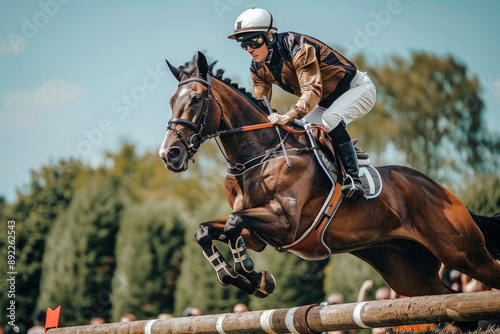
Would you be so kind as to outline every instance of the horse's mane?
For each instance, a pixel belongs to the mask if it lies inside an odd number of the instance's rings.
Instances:
[[[223,78],[225,71],[224,69],[217,69],[214,75],[213,70],[218,61],[214,61],[208,65],[208,74],[217,79],[236,92],[250,103],[255,107],[262,112],[267,113],[267,109],[265,109],[265,106],[261,104],[261,101],[254,97],[250,91],[247,91],[245,87],[240,87],[238,83],[234,82],[228,77]],[[179,69],[183,74],[182,80],[189,78],[198,72],[196,60],[196,56],[194,56],[191,62],[186,62],[183,66],[179,66]]]

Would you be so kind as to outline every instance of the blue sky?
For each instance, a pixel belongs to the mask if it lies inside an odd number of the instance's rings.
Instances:
[[[500,28],[498,21],[500,2],[452,0],[434,1],[391,0],[323,1],[265,1],[227,0],[151,1],[42,0],[38,1],[3,1],[0,16],[0,130],[0,195],[14,202],[16,189],[24,189],[30,180],[30,170],[37,170],[42,165],[72,156],[97,164],[105,151],[117,149],[123,139],[135,143],[139,149],[157,150],[162,141],[170,114],[168,101],[176,89],[176,81],[167,71],[164,58],[176,65],[184,64],[200,49],[219,61],[219,66],[225,68],[228,75],[250,88],[248,69],[250,58],[235,42],[226,38],[232,31],[235,19],[243,11],[253,6],[267,9],[273,13],[280,31],[296,31],[311,35],[337,48],[342,48],[348,58],[361,52],[373,63],[381,62],[392,54],[407,56],[413,51],[427,51],[441,56],[452,55],[466,65],[470,75],[479,77],[486,106],[486,122],[489,130],[500,131]]]

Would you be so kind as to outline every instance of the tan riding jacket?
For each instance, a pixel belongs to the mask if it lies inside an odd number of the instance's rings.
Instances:
[[[300,97],[296,104],[288,114],[291,120],[303,117],[318,104],[323,107],[328,107],[341,95],[349,89],[349,85],[356,72],[355,65],[332,48],[318,40],[302,34],[291,32],[274,34],[275,42],[268,46],[269,52],[268,58],[260,63],[252,61],[250,71],[253,81],[253,86],[257,97],[261,98],[266,93],[270,99],[272,90],[271,85],[276,84],[286,91]]]

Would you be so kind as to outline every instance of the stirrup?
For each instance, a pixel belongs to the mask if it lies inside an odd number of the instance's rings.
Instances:
[[[367,201],[367,197],[363,189],[360,189],[355,186],[355,184],[354,180],[351,175],[347,174],[342,186],[341,190],[344,196],[348,199],[358,204],[359,204],[363,203]],[[349,179],[351,184],[350,186],[344,182],[348,179]]]

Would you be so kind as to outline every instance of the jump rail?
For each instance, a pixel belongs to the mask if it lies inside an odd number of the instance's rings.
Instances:
[[[385,327],[418,324],[465,321],[473,321],[500,317],[500,291],[416,297],[325,306],[311,305],[286,309],[282,309],[190,317],[105,324],[50,329],[47,333],[54,334],[113,333],[128,334],[204,333],[208,334],[255,333],[305,333],[310,334],[318,332],[351,329]]]

